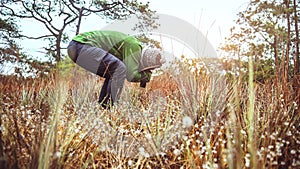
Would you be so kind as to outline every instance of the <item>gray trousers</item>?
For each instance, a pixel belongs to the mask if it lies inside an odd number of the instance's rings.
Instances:
[[[78,65],[87,70],[102,77],[106,78],[101,90],[98,102],[102,104],[103,107],[108,107],[106,106],[112,105],[118,101],[123,87],[126,76],[126,67],[124,63],[115,56],[100,48],[91,46],[89,45],[80,43],[72,40],[67,48],[69,57]]]

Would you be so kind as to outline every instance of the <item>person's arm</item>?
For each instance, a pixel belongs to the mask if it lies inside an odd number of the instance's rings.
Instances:
[[[146,83],[150,81],[151,77],[151,73],[152,75],[151,71],[142,71],[141,74],[142,76],[140,82],[140,87],[146,88],[144,87],[146,87]]]
[[[123,57],[124,57],[123,61],[127,68],[127,72],[126,76],[128,81],[131,82],[141,82],[142,79],[145,79],[142,81],[149,82],[151,77],[151,72],[147,72],[146,75],[147,76],[142,77],[143,72],[139,72],[139,64],[141,52],[141,46],[136,44],[131,44],[133,45],[128,45],[123,47]]]

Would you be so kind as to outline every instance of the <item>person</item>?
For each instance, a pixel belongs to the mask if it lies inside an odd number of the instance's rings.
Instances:
[[[145,88],[147,82],[149,82],[152,74],[152,70],[161,67],[164,62],[165,62],[161,51],[157,49],[149,47],[143,47],[140,41],[136,38],[117,31],[101,30],[96,30],[78,34],[72,39],[67,48],[68,55],[76,64],[93,73],[105,78],[105,80],[102,86],[98,101],[104,108],[108,108],[118,101],[120,97],[124,83],[125,78],[130,82],[139,82],[141,87]]]

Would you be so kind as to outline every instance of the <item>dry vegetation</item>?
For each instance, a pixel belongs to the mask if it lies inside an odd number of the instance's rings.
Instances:
[[[97,103],[97,97],[100,90],[102,79],[87,73],[59,72],[44,78],[32,79],[18,79],[14,77],[1,77],[0,89],[1,101],[1,139],[0,145],[1,153],[1,167],[10,168],[137,168],[266,168],[300,168],[300,143],[299,94],[290,89],[288,84],[277,84],[269,81],[263,84],[244,81],[240,78],[236,78],[206,74],[197,67],[190,71],[181,66],[181,71],[170,71],[154,78],[148,85],[146,89],[140,89],[137,85],[126,83],[123,93],[121,104],[104,111]]]

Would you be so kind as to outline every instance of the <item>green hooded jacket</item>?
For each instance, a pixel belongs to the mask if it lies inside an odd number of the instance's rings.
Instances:
[[[114,31],[101,30],[92,31],[81,33],[74,37],[73,40],[80,43],[87,44],[92,46],[101,48],[106,51],[115,56],[123,62],[127,68],[127,72],[126,76],[128,81],[133,82],[139,82],[142,77],[141,72],[139,72],[140,59],[142,51],[142,47],[140,42],[135,38],[120,32]],[[147,72],[147,81],[150,81],[151,76],[151,72]]]

